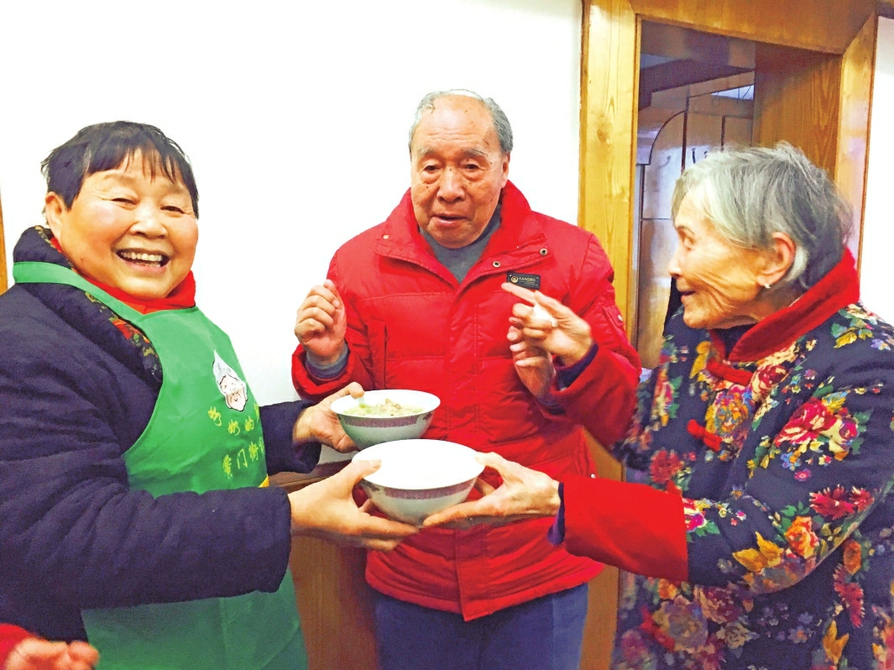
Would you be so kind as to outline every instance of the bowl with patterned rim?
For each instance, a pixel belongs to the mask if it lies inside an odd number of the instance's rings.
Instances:
[[[435,395],[422,391],[407,389],[383,389],[366,391],[360,398],[345,396],[333,401],[331,408],[338,417],[345,432],[360,449],[384,442],[421,437],[429,427],[436,409],[440,403],[440,399]]]
[[[380,469],[360,480],[361,486],[378,509],[391,518],[418,526],[429,515],[464,501],[484,468],[475,458],[477,451],[455,442],[427,439],[408,439],[377,444],[357,453],[352,459],[381,460]]]

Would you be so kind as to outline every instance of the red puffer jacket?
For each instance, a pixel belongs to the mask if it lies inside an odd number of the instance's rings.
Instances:
[[[515,371],[507,341],[510,312],[517,299],[499,288],[511,271],[540,277],[540,291],[561,301],[588,320],[599,348],[593,361],[569,389],[554,393],[559,403],[584,403],[594,421],[586,427],[604,444],[620,439],[632,415],[640,361],[626,338],[611,284],[612,268],[596,237],[585,230],[532,211],[522,193],[509,182],[502,193],[501,222],[481,257],[460,284],[436,259],[418,229],[408,192],[386,221],[345,243],[332,258],[329,273],[345,301],[348,323],[349,363],[340,377],[323,382],[308,375],[300,345],[293,358],[293,382],[301,396],[317,400],[355,379],[367,389],[410,388],[431,392],[442,399],[426,438],[454,441],[482,451],[492,451],[561,480],[568,473],[595,473],[582,428],[559,412],[550,413],[524,388]],[[369,552],[366,574],[370,586],[395,598],[436,609],[461,613],[466,620],[584,583],[599,572],[601,565],[551,545],[545,536],[552,520],[540,519],[497,528],[478,527],[467,531],[431,529],[405,541],[393,553]]]

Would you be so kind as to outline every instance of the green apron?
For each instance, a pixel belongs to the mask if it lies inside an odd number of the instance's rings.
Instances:
[[[15,263],[12,274],[17,282],[67,284],[84,290],[145,333],[160,358],[165,375],[151,421],[135,444],[124,455],[131,487],[158,496],[178,492],[198,492],[268,485],[259,408],[244,381],[244,376],[228,337],[195,307],[141,314],[64,267],[42,263]],[[298,619],[293,582],[289,571],[276,593],[255,592],[233,597],[82,611],[89,640],[101,653],[101,670],[133,669],[148,670],[297,670],[306,668],[305,646]]]

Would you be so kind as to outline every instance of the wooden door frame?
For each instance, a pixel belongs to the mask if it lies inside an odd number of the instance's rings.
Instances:
[[[7,265],[5,249],[2,204],[0,200],[0,295],[8,289],[7,269]]]
[[[868,139],[868,92],[871,86],[878,9],[875,0],[732,0],[680,0],[670,3],[659,0],[583,0],[580,141],[579,225],[597,234],[614,266],[616,299],[625,317],[633,314],[633,209],[640,35],[642,20],[668,23],[698,30],[777,45],[795,47],[840,57],[841,105],[833,160],[835,179],[851,201],[861,221]],[[853,150],[853,144],[840,140],[860,138],[863,150]]]

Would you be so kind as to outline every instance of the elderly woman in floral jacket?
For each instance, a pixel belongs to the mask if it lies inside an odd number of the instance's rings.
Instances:
[[[638,408],[627,437],[611,450],[638,483],[570,477],[560,483],[491,454],[480,458],[503,475],[503,485],[488,495],[431,517],[426,524],[502,523],[527,516],[556,515],[551,536],[570,550],[625,569],[613,662],[614,668],[894,668],[894,509],[888,496],[894,469],[894,330],[860,304],[855,261],[844,245],[849,211],[825,173],[788,145],[714,152],[684,172],[675,189],[673,212],[679,243],[669,269],[681,292],[683,306],[668,325],[659,365],[640,389]],[[506,288],[553,315],[549,323],[526,304],[516,305],[509,335],[517,365],[552,374],[551,356],[590,346],[589,335],[575,315],[548,296]],[[559,370],[555,383],[566,384],[569,371]]]

